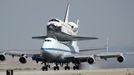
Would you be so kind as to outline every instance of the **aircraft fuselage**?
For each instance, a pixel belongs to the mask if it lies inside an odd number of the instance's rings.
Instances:
[[[67,56],[77,53],[76,50],[77,49],[70,44],[66,43],[67,44],[63,43],[62,43],[53,38],[46,38],[41,49],[41,52],[44,59],[48,62],[65,62],[64,56]]]

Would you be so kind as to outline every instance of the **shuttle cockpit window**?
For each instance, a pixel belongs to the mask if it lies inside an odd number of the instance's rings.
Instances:
[[[49,22],[54,21],[58,22],[60,21],[56,19],[52,19],[50,20],[49,21]]]
[[[44,40],[48,42],[52,40]]]

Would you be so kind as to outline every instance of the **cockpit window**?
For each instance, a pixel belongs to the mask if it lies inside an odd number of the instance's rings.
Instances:
[[[50,21],[48,22],[53,21],[59,22],[60,21],[56,19],[53,19],[49,20]]]
[[[47,41],[52,41],[50,40],[44,40]]]

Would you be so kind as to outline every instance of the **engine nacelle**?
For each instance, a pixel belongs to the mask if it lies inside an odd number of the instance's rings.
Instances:
[[[19,58],[19,62],[23,64],[27,63],[26,57],[24,56],[23,56]]]
[[[5,55],[4,54],[0,54],[0,61],[5,61],[6,59]]]
[[[93,64],[95,61],[96,60],[92,57],[90,57],[89,56],[88,61],[89,64]]]
[[[124,61],[124,57],[123,56],[119,56],[118,58],[117,56],[117,60],[120,64],[121,63]]]

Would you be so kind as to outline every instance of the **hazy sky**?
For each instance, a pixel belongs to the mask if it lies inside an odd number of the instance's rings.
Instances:
[[[76,23],[76,19],[80,19],[79,28],[79,35],[88,36],[95,36],[101,39],[97,40],[89,41],[85,41],[79,42],[80,48],[104,47],[106,44],[106,38],[109,37],[109,43],[110,47],[117,47],[121,48],[122,47],[129,48],[133,48],[134,46],[134,0],[0,0],[0,48],[3,49],[39,49],[42,45],[43,41],[39,40],[34,40],[30,38],[33,36],[42,35],[46,35],[46,26],[49,19],[54,18],[58,18],[62,20],[63,20],[64,16],[65,10],[67,3],[70,3],[70,6],[69,21],[75,21]]]

